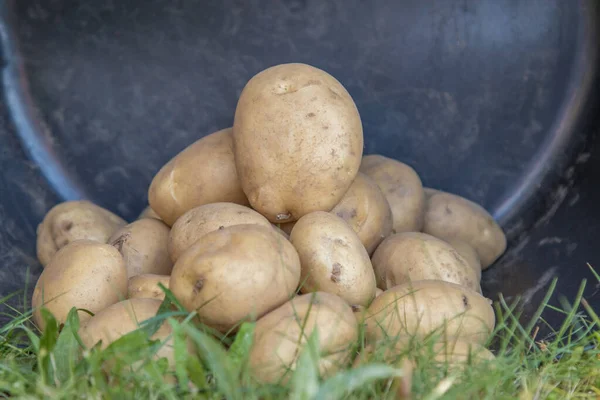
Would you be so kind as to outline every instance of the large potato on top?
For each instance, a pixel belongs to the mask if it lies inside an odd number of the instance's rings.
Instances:
[[[425,280],[441,280],[463,285],[476,291],[480,289],[478,274],[452,246],[445,242],[430,235],[414,232],[404,232],[387,237],[376,250],[372,258],[372,262],[379,288],[389,289],[397,285],[412,281]]]
[[[354,181],[341,201],[333,208],[331,212],[344,219],[357,234],[369,254],[373,253],[377,247],[392,231],[392,214],[389,204],[377,184],[370,178],[362,173],[358,173]]]
[[[162,300],[165,298],[165,293],[159,285],[159,283],[168,289],[169,287],[170,275],[142,274],[129,278],[128,283],[128,299],[139,298],[148,298]]]
[[[173,224],[168,243],[168,249],[171,259],[176,262],[180,255],[195,242],[207,233],[230,226],[246,224],[256,224],[264,226],[271,227],[271,223],[261,215],[255,211],[247,207],[232,203],[213,203],[194,208],[187,212]]]
[[[188,311],[196,310],[202,322],[224,332],[234,328],[245,319],[257,318],[287,301],[297,288],[300,277],[300,262],[296,251],[289,241],[269,226],[250,224],[232,226],[208,233],[186,250],[178,259],[173,269],[170,281],[170,290]]]
[[[340,297],[324,292],[317,292],[298,296],[261,318],[256,324],[253,343],[250,351],[249,362],[253,374],[259,381],[273,383],[287,380],[295,368],[296,363],[308,339],[316,329],[318,333],[318,347],[321,352],[318,367],[322,376],[328,376],[339,370],[349,360],[352,346],[358,338],[358,325],[350,307]]]
[[[361,120],[355,104],[348,92],[336,79],[324,71],[305,64],[282,64],[267,69],[254,76],[243,89],[236,108],[233,128],[235,159],[242,186],[253,208],[273,222],[293,221],[313,211],[330,211],[342,198],[357,174],[363,150],[363,134]]]
[[[357,235],[344,220],[330,213],[319,211],[304,215],[295,225],[289,239],[296,249],[300,258],[302,271],[301,280],[301,291],[305,293],[319,291],[336,294],[351,305],[368,305],[375,295],[375,277],[369,256]]]
[[[129,277],[141,274],[154,274],[169,275],[172,269],[173,264],[169,256],[168,249],[169,236],[170,230],[168,226],[159,220],[151,218],[143,218],[132,223],[116,231],[109,240],[109,244],[118,249],[126,263],[127,271]]]
[[[111,212],[88,201],[69,201],[61,203],[55,206],[47,213],[42,222],[37,228],[37,255],[40,262],[43,266],[49,263],[56,252],[66,245],[76,240],[93,240],[104,244],[115,231],[126,224],[124,220]]]
[[[489,300],[473,290],[453,283],[436,280],[422,280],[393,287],[377,297],[369,307],[365,318],[367,338],[371,341],[376,341],[389,337],[412,336],[423,337],[434,332],[453,337],[482,344],[487,340],[495,325],[495,315]]]
[[[122,257],[114,247],[107,244],[86,240],[79,240],[71,243],[59,250],[40,276],[35,287],[32,298],[33,318],[37,326],[43,330],[45,326],[39,307],[44,306],[52,313],[59,323],[64,323],[69,312],[72,307],[83,309],[96,313],[113,304],[127,297],[127,271]],[[89,319],[91,315],[80,310],[78,314],[81,321]]]
[[[425,206],[425,196],[421,180],[413,168],[396,160],[379,155],[368,155],[363,157],[360,168],[360,172],[364,173],[375,181],[382,191],[386,198],[391,208],[393,219],[393,230],[395,233],[420,231],[423,225],[423,221]]]
[[[431,191],[428,197],[423,232],[435,236],[444,240],[459,239],[471,245],[476,251],[479,256],[483,270],[488,267],[506,250],[507,243],[505,235],[501,228],[485,209],[472,201],[456,195],[439,191]]]
[[[211,203],[220,202],[230,202],[245,205],[249,203],[241,188],[234,160],[231,127],[216,132],[200,139],[183,150],[162,167],[152,181],[148,193],[148,199],[151,207],[167,225],[172,225],[179,217],[192,208]]]

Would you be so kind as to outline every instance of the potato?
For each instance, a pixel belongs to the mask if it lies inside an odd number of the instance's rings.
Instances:
[[[147,206],[140,214],[137,219],[150,218],[161,220],[160,216],[149,206]]]
[[[467,263],[476,273],[478,281],[481,281],[481,274],[482,272],[481,263],[478,255],[474,248],[469,244],[459,239],[452,239],[444,240],[450,245],[464,258]]]
[[[231,226],[208,233],[186,250],[178,259],[173,269],[170,282],[170,290],[188,311],[196,310],[201,320],[206,324],[225,333],[241,322],[247,319],[257,318],[287,301],[297,288],[300,277],[300,261],[294,247],[270,226],[248,224]]]
[[[324,292],[317,292],[298,296],[261,318],[256,324],[253,343],[250,351],[249,360],[250,369],[259,381],[273,383],[287,380],[292,374],[299,356],[303,351],[305,343],[315,330],[318,332],[318,347],[322,353],[318,365],[321,376],[328,376],[339,370],[349,359],[353,345],[358,337],[358,325],[350,307],[340,297]]]
[[[479,256],[482,268],[486,270],[506,249],[507,243],[505,235],[500,227],[486,210],[477,204],[460,196],[440,191],[432,192],[427,202],[423,232],[427,233],[444,240],[459,239],[471,245],[476,251]]]
[[[451,246],[447,243],[430,235],[414,232],[405,232],[392,235],[385,239],[377,249],[372,258],[372,262],[378,286],[384,290],[410,281],[429,280],[441,280],[465,286],[476,291],[480,289],[478,275],[462,256]]]
[[[368,155],[363,157],[362,162],[360,167],[360,171],[374,180],[380,188],[385,196],[391,208],[393,219],[393,230],[395,233],[406,232],[414,232],[422,230],[425,205],[425,196],[421,180],[413,168],[401,162],[379,155]]]
[[[83,309],[96,313],[113,304],[125,298],[127,294],[127,272],[123,258],[114,247],[106,244],[88,240],[79,240],[70,243],[59,250],[43,271],[38,280],[33,293],[32,302],[34,323],[42,330],[46,327],[41,315],[40,309],[42,305],[51,312],[60,324],[65,322],[68,314],[72,307]],[[78,314],[81,321],[85,321],[91,316],[87,313],[79,310]]]
[[[321,291],[336,294],[351,305],[368,305],[375,295],[375,277],[372,265],[366,250],[356,234],[344,220],[330,213],[317,211],[301,217],[294,227],[290,236],[290,240],[298,252],[302,268],[301,283],[301,289],[302,293]]]
[[[160,282],[164,287],[169,288],[170,275],[141,274],[129,278],[128,283],[128,299],[139,298],[149,298],[153,299],[164,300],[165,296],[165,292],[158,285]]]
[[[37,256],[40,262],[44,266],[48,264],[57,251],[66,245],[76,240],[85,239],[105,243],[115,231],[126,224],[124,220],[111,212],[88,201],[69,201],[61,203],[55,206],[47,213],[42,222],[37,228]]]
[[[150,218],[145,218],[136,221],[116,231],[109,240],[109,244],[115,247],[121,254],[125,260],[128,276],[131,277],[141,274],[149,274],[170,275],[173,265],[168,252],[168,246],[170,230],[169,227],[159,220]]]
[[[278,65],[267,69],[254,76],[245,86],[240,96],[235,113],[233,129],[235,161],[243,190],[253,208],[273,222],[287,222],[297,220],[304,215],[314,211],[329,211],[341,200],[357,174],[363,150],[363,133],[361,121],[356,105],[347,91],[335,78],[320,69],[304,64],[293,63]]]
[[[377,184],[369,177],[359,172],[348,191],[339,203],[330,211],[346,221],[358,236],[361,241],[367,250],[368,254],[371,255],[384,238],[390,235],[392,230],[392,216],[389,204]]]
[[[247,207],[232,203],[213,203],[194,208],[185,213],[172,227],[168,243],[168,251],[173,262],[177,261],[181,254],[195,242],[208,233],[216,230],[235,225],[250,224],[256,224],[268,227],[271,227],[271,223],[261,215],[255,211]]]
[[[487,340],[495,325],[495,316],[489,300],[473,290],[453,283],[436,280],[423,280],[396,286],[389,289],[375,299],[367,310],[366,323],[366,334],[369,341],[375,341],[388,337],[393,337],[405,335],[423,337],[431,333],[436,332],[476,343],[482,344]]]
[[[241,187],[234,161],[232,134],[231,127],[213,133],[198,140],[183,150],[162,167],[152,181],[148,193],[148,198],[150,205],[165,223],[170,226],[182,215],[190,209],[206,204],[218,202],[231,202],[247,206],[248,201]]]

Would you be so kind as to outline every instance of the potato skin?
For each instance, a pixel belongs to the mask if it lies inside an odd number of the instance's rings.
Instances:
[[[168,246],[170,230],[168,226],[159,220],[151,218],[145,218],[136,221],[116,231],[109,240],[109,244],[115,247],[121,254],[125,260],[128,276],[131,277],[141,274],[151,274],[170,275],[173,265],[168,252]]]
[[[127,224],[124,220],[115,214],[88,201],[82,200],[80,201],[69,201],[58,204],[49,211],[37,228],[37,257],[43,266],[47,265],[57,251],[66,245],[76,240],[93,240],[105,244],[113,232]]]
[[[386,238],[377,249],[372,258],[372,262],[376,277],[378,286],[384,290],[410,281],[429,280],[441,280],[465,286],[473,290],[480,290],[478,275],[467,262],[454,248],[447,243],[430,235],[416,232],[405,232],[392,235]]]
[[[339,370],[342,364],[349,360],[352,346],[358,338],[358,325],[349,305],[339,297],[325,292],[316,292],[298,296],[262,317],[256,324],[253,344],[250,351],[249,359],[250,369],[259,381],[273,383],[287,380],[291,374],[285,374],[288,369],[294,369],[297,360],[307,340],[314,330],[318,330],[319,347],[323,356],[319,362],[319,370],[322,376],[328,376]]]
[[[475,249],[469,244],[459,239],[452,239],[444,240],[450,245],[466,260],[468,265],[476,272],[478,282],[481,281],[481,262],[477,253]]]
[[[173,224],[169,238],[168,245],[168,250],[172,261],[176,262],[180,255],[195,242],[208,233],[216,230],[235,225],[250,224],[256,224],[271,227],[270,222],[257,212],[247,207],[232,203],[222,202],[209,204],[194,208],[187,212]]]
[[[170,289],[177,298],[188,311],[196,310],[201,320],[206,324],[225,333],[242,321],[253,317],[257,318],[287,301],[297,288],[300,277],[300,261],[294,247],[270,226],[267,227],[253,224],[231,226],[208,233],[186,250],[178,259],[173,269],[170,282]]]
[[[150,218],[161,220],[160,216],[149,206],[147,206],[140,214],[137,219]]]
[[[453,283],[436,280],[423,280],[396,286],[386,291],[375,299],[368,309],[366,319],[366,334],[369,341],[376,341],[388,337],[393,337],[406,335],[411,336],[423,337],[433,332],[437,331],[441,334],[481,344],[487,340],[495,325],[495,315],[491,306],[491,301],[473,290]],[[442,333],[445,323],[447,328]]]
[[[397,233],[404,232],[416,232],[422,230],[425,206],[425,195],[420,177],[412,167],[390,158],[380,155],[365,155],[362,160],[360,171],[375,181],[385,196],[391,208],[393,219],[393,232]]]
[[[290,240],[298,252],[302,268],[301,283],[301,289],[302,293],[321,291],[337,295],[352,305],[368,305],[375,295],[375,277],[369,257],[359,238],[344,220],[330,213],[318,211],[306,215],[298,220],[291,233]]]
[[[157,285],[160,283],[168,289],[169,287],[170,275],[141,274],[129,278],[128,283],[128,299],[139,298],[147,298],[160,300],[164,300],[165,296],[165,292]]]
[[[233,129],[235,159],[242,186],[252,207],[274,223],[294,221],[313,211],[330,211],[342,198],[357,174],[363,150],[363,133],[361,120],[354,101],[340,82],[323,70],[304,64],[293,63],[274,66],[255,75],[245,86],[240,96],[235,113]]]
[[[171,226],[182,215],[190,209],[206,204],[218,202],[230,202],[247,206],[248,201],[241,187],[234,161],[232,133],[231,127],[213,133],[198,140],[183,150],[162,167],[153,179],[149,188],[148,197],[150,206],[167,225]]]
[[[459,239],[471,245],[476,251],[479,256],[482,268],[486,269],[506,250],[507,242],[503,231],[493,218],[484,208],[469,200],[456,195],[440,191],[431,191],[427,203],[423,232],[427,233],[444,240]]]
[[[127,294],[127,271],[122,257],[114,247],[106,244],[88,240],[79,240],[70,243],[59,250],[51,261],[43,271],[36,284],[32,297],[33,317],[34,321],[39,328],[43,330],[45,326],[39,308],[43,305],[53,314],[59,323],[64,323],[71,308],[76,307],[96,313],[113,304],[125,298]],[[91,316],[87,313],[79,310],[78,314],[81,321],[86,321]]]
[[[346,221],[358,236],[370,256],[384,239],[391,234],[393,221],[392,214],[389,204],[378,185],[370,178],[364,174],[359,172],[349,189],[340,202],[333,208],[331,212]]]

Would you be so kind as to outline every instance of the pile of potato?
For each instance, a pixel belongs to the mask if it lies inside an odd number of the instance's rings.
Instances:
[[[322,357],[318,367],[325,376],[352,362],[361,324],[365,326],[367,349],[375,349],[380,340],[396,337],[401,348],[408,337],[421,338],[443,327],[451,345],[444,347],[444,357],[465,357],[454,351],[484,344],[496,323],[490,300],[480,294],[481,270],[489,267],[507,248],[504,233],[485,209],[462,197],[424,187],[416,171],[408,165],[380,155],[363,155],[363,130],[358,110],[346,89],[330,74],[306,64],[283,64],[266,69],[250,79],[240,96],[232,127],[205,136],[182,151],[159,170],[148,190],[149,206],[137,220],[128,224],[111,212],[86,201],[67,201],[52,208],[38,227],[38,257],[44,268],[33,293],[34,320],[42,330],[45,326],[39,310],[43,304],[63,324],[71,307],[78,307],[82,325],[80,334],[86,345],[107,345],[155,314],[165,296],[158,283],[165,285],[188,311],[197,313],[200,322],[227,334],[234,333],[242,321],[257,320],[250,362],[257,380],[275,382],[294,366],[303,345],[316,328]],[[169,338],[169,324],[164,324],[154,337]],[[157,356],[174,360],[169,344]]]

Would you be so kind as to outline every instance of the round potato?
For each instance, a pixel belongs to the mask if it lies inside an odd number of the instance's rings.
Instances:
[[[368,305],[375,295],[375,277],[369,256],[365,248],[356,234],[344,220],[333,214],[321,211],[317,211],[301,217],[294,227],[290,236],[290,240],[298,252],[302,268],[301,283],[301,289],[303,293],[309,292],[322,291],[337,295],[352,305]]]
[[[372,262],[378,286],[384,290],[410,281],[429,280],[441,280],[458,284],[477,291],[480,287],[477,273],[457,251],[447,243],[430,235],[414,232],[405,232],[392,235],[386,238],[377,249],[372,258]]]
[[[254,76],[243,89],[236,108],[233,127],[235,160],[244,192],[253,208],[273,222],[285,222],[297,220],[304,215],[314,211],[329,211],[341,200],[357,174],[363,150],[363,133],[361,120],[355,104],[348,92],[336,79],[324,71],[305,64],[292,63],[279,65],[267,69]]]
[[[436,191],[431,193],[427,203],[423,232],[427,233],[444,240],[459,239],[471,245],[476,251],[480,259],[482,268],[486,270],[506,249],[507,243],[505,235],[501,228],[487,211],[476,203],[456,195],[440,191]]]
[[[367,250],[368,254],[371,255],[384,238],[390,235],[392,230],[392,216],[389,204],[377,184],[370,178],[362,173],[358,173],[354,181],[345,195],[340,202],[333,208],[331,212],[346,221],[358,236],[361,241]]]
[[[187,212],[173,224],[168,243],[168,250],[171,258],[175,263],[183,252],[199,239],[208,233],[216,230],[235,225],[250,224],[254,224],[271,227],[271,223],[265,218],[254,210],[244,206],[232,203],[213,203],[194,208]]]
[[[188,311],[196,310],[201,320],[206,324],[224,332],[236,327],[243,320],[257,318],[287,301],[296,290],[300,277],[300,261],[294,247],[270,226],[248,224],[231,226],[208,233],[186,250],[178,259],[173,269],[170,282],[170,290]]]
[[[150,218],[161,220],[160,216],[149,206],[147,206],[140,214],[137,219]]]
[[[37,256],[40,262],[44,266],[48,264],[57,251],[66,245],[76,240],[90,240],[105,243],[115,231],[126,224],[124,220],[111,212],[88,201],[69,201],[61,203],[55,206],[47,213],[42,222],[37,228]]]
[[[241,188],[234,160],[232,134],[231,128],[227,128],[206,136],[193,143],[178,154],[162,167],[152,181],[148,193],[148,198],[150,205],[165,223],[170,226],[182,215],[190,209],[206,204],[218,202],[230,202],[245,205],[249,202]]]
[[[352,347],[358,337],[358,326],[351,308],[340,297],[324,292],[317,292],[298,296],[261,318],[256,324],[253,343],[250,351],[249,360],[250,367],[258,381],[274,383],[280,381],[286,381],[292,374],[299,356],[302,352],[307,340],[316,329],[318,333],[318,347],[321,353],[318,365],[321,375],[325,377],[336,372],[348,362],[351,354]]]
[[[367,337],[370,341],[376,341],[386,337],[413,336],[423,337],[434,332],[481,344],[487,340],[495,325],[495,317],[490,300],[470,289],[453,283],[436,280],[422,280],[414,282],[396,286],[386,291],[375,299],[368,309],[365,321],[367,325],[366,331]]]
[[[393,219],[393,230],[395,233],[406,232],[414,232],[422,230],[425,205],[425,196],[421,180],[413,168],[401,162],[379,155],[368,155],[363,157],[360,168],[360,172],[364,173],[375,181],[385,196],[390,206]]]
[[[459,239],[452,239],[444,240],[453,247],[465,260],[468,264],[476,273],[478,281],[481,281],[481,271],[482,273],[481,263],[478,255],[474,248],[469,244]]]
[[[127,271],[122,257],[114,247],[106,244],[88,240],[79,240],[70,243],[59,250],[43,271],[38,280],[33,293],[32,302],[34,323],[42,330],[46,327],[40,311],[42,305],[52,313],[59,323],[64,323],[70,310],[74,307],[96,313],[113,304],[127,297]],[[78,314],[81,321],[87,320],[90,316],[87,312],[79,311]]]
[[[160,288],[159,283],[163,285],[164,287],[169,288],[170,275],[142,274],[129,278],[128,283],[128,299],[139,298],[149,298],[153,299],[164,300],[165,296],[165,292]]]
[[[170,275],[173,265],[169,256],[168,249],[169,236],[170,230],[168,226],[159,220],[151,218],[145,218],[136,221],[116,231],[109,240],[109,244],[115,247],[121,253],[126,264],[128,277],[132,277],[140,274],[149,274]]]

